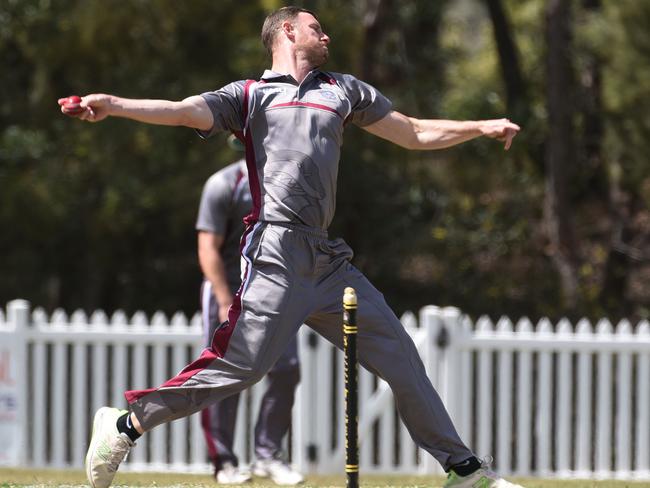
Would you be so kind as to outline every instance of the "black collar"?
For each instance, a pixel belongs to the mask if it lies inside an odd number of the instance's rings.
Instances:
[[[299,84],[293,76],[289,74],[284,74],[276,72],[270,70],[266,70],[262,75],[261,80],[268,82],[283,82],[292,84],[298,86]],[[318,69],[314,69],[308,73],[305,79],[310,78],[318,78],[325,81],[329,82],[330,78],[323,72]]]

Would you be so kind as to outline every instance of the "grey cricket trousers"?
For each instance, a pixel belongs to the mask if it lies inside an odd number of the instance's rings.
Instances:
[[[157,388],[141,391],[128,391],[125,395],[132,411],[145,429],[197,412],[210,404],[242,390],[260,380],[281,355],[301,324],[305,323],[338,347],[342,347],[341,317],[342,311],[341,299],[344,288],[350,286],[356,290],[358,301],[357,319],[359,327],[358,344],[359,361],[366,368],[385,380],[392,389],[400,415],[416,444],[433,455],[445,470],[473,455],[460,439],[442,402],[425,373],[425,368],[410,337],[382,296],[351,263],[352,251],[342,239],[328,240],[325,231],[284,224],[259,222],[249,227],[242,238],[242,284],[229,311],[229,323],[215,331],[211,347],[203,351],[201,357],[189,365],[178,375]]]
[[[267,374],[267,386],[262,398],[254,431],[254,445],[255,455],[258,460],[272,459],[282,456],[282,441],[290,427],[296,387],[300,379],[300,370],[297,339],[294,335],[276,363]],[[227,461],[237,466],[240,462],[233,450],[235,429],[240,395],[237,393],[213,403],[201,412],[201,423],[210,459],[218,472]],[[213,334],[219,325],[219,308],[210,281],[204,280],[201,290],[201,307],[206,347],[211,347]]]

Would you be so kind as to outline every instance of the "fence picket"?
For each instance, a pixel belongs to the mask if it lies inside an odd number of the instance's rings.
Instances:
[[[497,448],[495,461],[500,474],[506,476],[511,473],[512,433],[512,360],[513,352],[509,349],[505,349],[498,352],[498,371],[497,382],[498,394],[495,402],[497,410],[497,421],[496,428]],[[497,333],[505,335],[511,335],[513,331],[513,327],[512,323],[508,318],[502,317],[497,324]]]
[[[596,449],[595,470],[597,475],[603,477],[609,477],[611,473],[611,452],[612,408],[611,404],[612,392],[612,353],[608,351],[602,351],[597,354],[597,381],[596,440]],[[606,320],[600,320],[597,325],[597,340],[604,342],[613,340],[612,325]]]
[[[578,411],[576,430],[576,475],[582,477],[588,476],[592,469],[591,463],[592,449],[592,395],[593,357],[591,351],[580,351],[578,355],[577,413]],[[593,337],[593,330],[589,320],[583,319],[579,321],[576,330],[578,336],[588,339]]]
[[[90,319],[90,323],[91,327],[93,325],[106,326],[109,322],[108,318],[106,314],[103,310],[97,310],[92,313]],[[77,325],[83,326],[83,322]]]
[[[630,420],[632,413],[632,387],[631,383],[632,377],[632,354],[629,352],[621,352],[617,357],[616,405],[616,427],[615,434],[616,438],[615,443],[616,447],[615,454],[616,461],[615,468],[618,476],[627,477],[631,469],[631,447],[632,441]],[[623,320],[618,325],[616,329],[616,335],[617,339],[632,339],[632,327],[628,320]]]
[[[380,418],[379,425],[379,461],[380,469],[388,473],[393,473],[393,456],[395,432],[395,423],[394,406],[391,402],[386,408]]]
[[[518,352],[517,363],[517,425],[516,423],[517,455],[515,473],[520,476],[531,472],[531,430],[533,414],[532,401],[533,393],[532,358],[532,352],[525,350]],[[517,324],[516,331],[518,335],[531,337],[533,333],[533,326],[529,319],[522,319]]]
[[[466,349],[460,349],[456,354],[458,358],[457,366],[459,370],[460,380],[454,387],[451,393],[457,392],[457,400],[455,409],[457,413],[457,418],[456,425],[460,435],[466,444],[470,446],[474,445],[474,440],[472,437],[472,430],[473,416],[472,407],[474,370],[473,355],[471,351]],[[464,316],[460,321],[456,338],[463,343],[472,336],[472,327],[470,317]]]
[[[571,418],[573,411],[571,392],[572,385],[574,384],[573,375],[572,352],[564,350],[558,353],[558,359],[556,371],[556,380],[557,390],[556,399],[555,446],[554,452],[555,456],[555,469],[559,472],[561,476],[569,476],[571,468],[571,447],[573,438]],[[572,327],[568,320],[562,319],[558,325],[557,335],[571,341],[573,335]]]
[[[36,340],[33,347],[33,371],[34,383],[33,391],[34,399],[32,400],[33,410],[33,461],[35,465],[40,466],[46,465],[46,439],[48,427],[49,427],[47,405],[46,401],[42,401],[47,397],[46,368],[46,348],[44,343]],[[36,398],[41,398],[42,400],[36,402]]]
[[[360,470],[368,470],[372,469],[373,461],[372,423],[369,423],[366,417],[368,410],[368,400],[374,394],[373,381],[373,376],[363,368],[359,368],[359,372],[358,389],[360,401],[359,416],[359,424],[365,423],[369,425],[368,429],[359,428],[359,462]]]
[[[536,461],[537,471],[541,476],[548,476],[551,472],[551,450],[552,394],[552,353],[546,349],[537,353],[538,357],[537,365],[539,382],[537,394],[536,423],[537,451],[536,450],[537,457]],[[549,340],[552,336],[552,324],[546,319],[542,319],[538,325],[538,329],[537,334],[540,340]]]
[[[635,469],[639,478],[650,478],[650,347],[643,352],[640,352],[637,357],[636,400],[636,409],[637,421],[636,426],[635,465]],[[650,323],[644,321],[638,325],[636,333],[636,338],[641,341],[650,341]]]
[[[478,386],[477,413],[478,427],[476,447],[478,455],[485,456],[492,452],[492,421],[493,409],[492,404],[493,400],[492,387],[493,378],[492,357],[492,351],[488,349],[478,349]],[[489,334],[493,332],[493,326],[489,318],[485,317],[481,317],[477,323],[477,334]]]
[[[71,417],[72,421],[70,426],[72,447],[72,467],[80,468],[85,455],[88,439],[88,429],[91,419],[88,413],[87,368],[87,343],[83,342],[75,341],[73,348],[73,372],[74,370],[72,397],[73,401],[71,407],[72,408]]]
[[[69,320],[69,324],[87,324],[89,321],[88,317],[84,311],[79,309],[74,311]],[[63,315],[63,319],[59,320],[53,320],[53,323],[61,322],[57,325],[63,326],[67,325],[68,320],[65,320],[65,315]]]
[[[62,469],[65,465],[67,421],[68,410],[66,407],[68,398],[67,385],[67,377],[68,369],[66,363],[67,343],[61,342],[53,345],[53,366],[51,370],[52,380],[51,389],[52,399],[52,418],[57,420],[52,422],[51,426],[50,449],[52,466],[56,468]]]
[[[106,344],[102,342],[97,342],[92,345],[92,354],[90,363],[92,366],[92,411],[95,412],[101,407],[107,404],[106,391],[106,385],[107,355]]]
[[[124,396],[123,396],[126,389],[127,373],[126,369],[127,363],[127,346],[124,344],[114,344],[112,351],[112,375],[111,379],[112,383],[112,392],[110,404],[123,409],[126,405]]]

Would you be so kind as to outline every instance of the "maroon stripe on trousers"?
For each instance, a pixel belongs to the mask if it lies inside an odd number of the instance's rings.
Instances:
[[[220,357],[207,347],[202,352],[199,358],[188,365],[176,376],[170,379],[157,388],[152,388],[144,390],[134,390],[125,392],[125,398],[129,404],[133,403],[147,394],[152,393],[160,389],[177,387],[182,385],[193,376],[205,369],[216,359]]]
[[[219,455],[217,446],[212,436],[212,429],[210,411],[209,409],[204,409],[201,413],[201,423],[205,438],[208,450],[209,457],[215,465],[220,464],[219,460],[220,456]]]

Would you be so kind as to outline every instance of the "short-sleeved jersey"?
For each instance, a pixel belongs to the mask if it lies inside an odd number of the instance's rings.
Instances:
[[[224,239],[220,252],[225,265],[228,284],[231,290],[236,290],[240,283],[240,255],[239,242],[244,230],[243,218],[250,213],[252,205],[245,160],[240,160],[213,174],[206,182],[202,192],[196,224],[196,230],[222,235]]]
[[[253,205],[249,220],[298,224],[320,229],[327,229],[334,215],[336,198],[336,185],[344,125],[347,121],[363,126],[376,122],[389,113],[392,103],[373,87],[348,74],[330,73],[313,69],[299,85],[291,76],[266,70],[260,81],[237,81],[215,91],[202,94],[213,114],[214,124],[210,131],[198,131],[203,138],[220,131],[231,131],[244,139]]]

